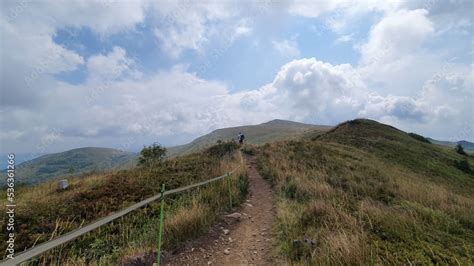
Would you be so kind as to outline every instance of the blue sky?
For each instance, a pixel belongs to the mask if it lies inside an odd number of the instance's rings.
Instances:
[[[85,146],[103,146],[135,151],[144,145],[157,141],[166,145],[182,144],[217,128],[259,123],[278,118],[317,124],[336,124],[348,119],[366,117],[435,138],[451,140],[473,140],[473,54],[472,1],[407,1],[289,1],[284,0],[246,1],[120,1],[108,0],[86,1],[7,1],[1,3],[0,19],[1,49],[1,123],[0,146],[2,152],[33,153],[55,152]]]

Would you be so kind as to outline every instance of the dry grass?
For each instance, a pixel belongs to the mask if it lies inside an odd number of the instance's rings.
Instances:
[[[290,141],[262,146],[259,168],[262,175],[272,182],[279,196],[277,209],[279,250],[291,264],[330,265],[403,264],[456,264],[469,265],[473,263],[474,243],[474,213],[473,178],[457,170],[448,161],[458,156],[447,151],[438,152],[438,148],[423,147],[425,153],[432,153],[434,157],[417,157],[417,153],[392,154],[392,148],[382,151],[373,149],[385,149],[390,145],[405,145],[391,143],[400,133],[392,133],[389,144],[385,143],[383,135],[376,137],[377,141],[360,147],[321,140]],[[444,173],[445,179],[441,179],[437,169]],[[418,168],[414,169],[416,160],[420,160]],[[444,160],[448,160],[447,164],[441,164]],[[396,156],[412,156],[402,158]]]
[[[229,155],[218,157],[210,151],[200,154],[190,155],[168,161],[157,169],[136,169],[128,171],[120,171],[101,176],[93,175],[80,179],[70,179],[70,189],[60,192],[56,192],[56,184],[52,182],[28,188],[22,188],[18,194],[17,221],[19,226],[17,239],[19,245],[17,250],[45,241],[72,230],[86,223],[120,209],[152,195],[158,191],[162,182],[166,183],[168,189],[179,187],[226,173],[241,164],[241,154],[233,152]],[[56,264],[67,265],[112,265],[129,256],[145,256],[155,249],[158,235],[160,203],[155,202],[94,231],[70,243],[54,249],[30,263],[44,265]],[[164,242],[164,249],[174,249],[183,241],[203,233],[215,220],[219,213],[229,209],[229,197],[228,178],[181,194],[172,195],[166,198],[165,212],[166,222]],[[234,206],[240,203],[246,195],[248,188],[246,170],[243,166],[230,178]]]

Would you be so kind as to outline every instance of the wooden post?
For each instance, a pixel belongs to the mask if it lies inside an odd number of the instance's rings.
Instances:
[[[160,266],[161,250],[162,239],[164,226],[164,200],[165,184],[162,185],[161,193],[160,212],[160,218],[159,235],[157,251],[157,256],[156,261],[157,259],[157,265]]]
[[[230,175],[232,174],[228,173],[228,183],[229,195],[230,207],[230,211],[232,208],[232,197],[231,182]]]

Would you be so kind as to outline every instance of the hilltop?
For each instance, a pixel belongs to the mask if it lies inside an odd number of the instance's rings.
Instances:
[[[134,165],[136,160],[136,154],[129,152],[108,148],[92,147],[85,147],[52,154],[44,155],[29,161],[24,162],[18,165],[16,170],[17,182],[23,184],[36,184],[55,177],[59,177],[76,175],[92,171],[103,171],[115,169],[123,169]]]
[[[251,144],[259,145],[271,142],[292,139],[297,139],[310,132],[317,134],[323,133],[333,127],[328,126],[307,124],[284,120],[276,119],[265,123],[254,125],[242,126],[218,129],[210,133],[200,137],[187,144],[168,148],[168,156],[172,157],[200,151],[213,145],[218,141],[226,141],[236,139],[237,135],[241,132],[246,136],[246,143]]]
[[[474,251],[474,210],[474,175],[472,171],[474,160],[472,156],[463,156],[450,149],[421,141],[394,127],[365,119],[357,119],[340,124],[326,133],[297,140],[269,144],[262,147],[259,165],[261,174],[273,184],[278,197],[276,226],[279,230],[278,251],[292,264],[347,264],[355,265],[378,264],[471,264]]]

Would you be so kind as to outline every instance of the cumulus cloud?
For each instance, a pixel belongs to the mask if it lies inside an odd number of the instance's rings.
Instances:
[[[56,86],[53,75],[56,74],[75,70],[85,62],[84,58],[76,52],[54,42],[53,38],[56,33],[57,29],[88,27],[94,32],[103,36],[107,36],[131,28],[144,19],[144,9],[146,5],[143,1],[123,2],[96,1],[86,2],[73,0],[65,4],[58,1],[47,2],[43,1],[5,1],[1,3],[0,14],[0,30],[2,38],[0,53],[1,62],[0,67],[0,76],[2,91],[1,106],[22,107],[36,107],[42,104],[50,89]]]
[[[353,111],[359,108],[361,98],[366,89],[364,84],[355,70],[349,64],[338,65],[334,65],[316,60],[314,57],[307,59],[295,60],[283,66],[272,83],[280,97],[280,105],[287,109],[286,111],[291,114],[295,119],[304,120],[320,121],[324,123],[333,123],[334,119],[339,116],[342,119],[348,118]]]
[[[260,101],[265,102],[271,102],[286,114],[287,118],[318,123],[334,124],[338,122],[356,117],[366,117],[393,124],[408,130],[421,130],[418,132],[427,132],[428,127],[437,134],[448,134],[450,128],[469,128],[468,125],[472,125],[473,78],[468,67],[442,72],[425,82],[420,93],[414,96],[392,95],[385,96],[370,88],[364,75],[360,75],[360,70],[347,64],[333,65],[311,58],[291,61],[282,67],[273,82],[267,85],[272,88],[271,93]],[[473,134],[472,130],[456,134],[472,140]],[[429,135],[434,136],[433,131]]]
[[[433,23],[426,17],[429,11],[422,9],[415,10],[399,10],[395,12],[387,14],[382,20],[372,27],[369,36],[369,41],[361,46],[361,63],[365,65],[373,65],[378,68],[384,65],[391,70],[393,67],[390,63],[396,61],[402,55],[408,55],[417,51],[428,36],[434,32]]]
[[[376,87],[380,93],[389,94],[395,92],[405,95],[414,96],[414,92],[418,91],[426,80],[443,64],[443,60],[436,55],[429,53],[425,47],[428,38],[432,37],[434,33],[434,25],[428,17],[428,11],[423,9],[409,10],[402,9],[385,14],[380,21],[374,24],[369,33],[367,41],[360,46],[360,58],[358,67],[361,73],[369,81],[371,87]]]

